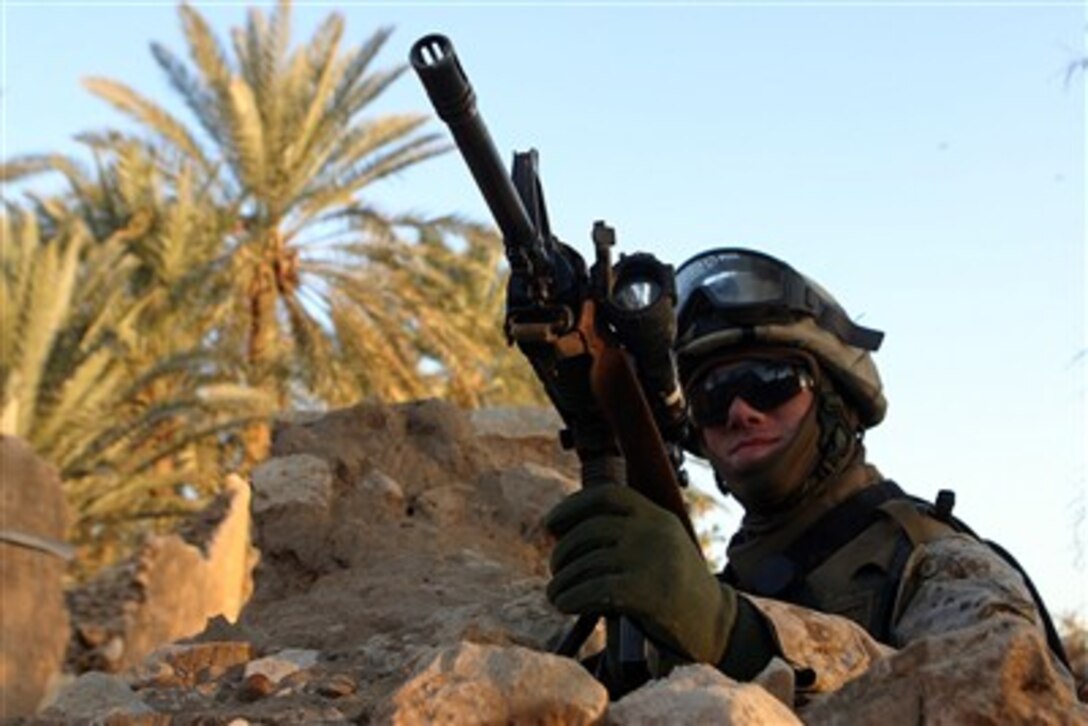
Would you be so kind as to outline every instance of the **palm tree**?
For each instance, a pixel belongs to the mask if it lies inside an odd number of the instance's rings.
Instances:
[[[75,518],[73,533],[78,542],[100,549],[136,534],[146,522],[159,523],[192,509],[202,497],[179,497],[182,484],[192,496],[214,493],[227,470],[233,469],[231,436],[248,422],[268,417],[270,402],[241,384],[239,369],[208,344],[208,334],[226,310],[215,281],[224,220],[208,209],[185,166],[170,170],[154,149],[118,135],[82,137],[94,153],[96,174],[90,174],[72,159],[48,154],[17,159],[0,166],[0,177],[10,182],[44,170],[60,171],[71,190],[65,198],[31,196],[33,212],[9,203],[2,220],[4,242],[0,286],[3,319],[0,343],[0,397],[3,432],[24,437],[59,470]]]
[[[425,118],[411,114],[365,119],[359,113],[404,70],[367,71],[390,32],[379,31],[360,48],[340,54],[343,20],[331,15],[306,46],[288,55],[289,5],[283,1],[269,19],[252,10],[246,29],[234,31],[235,62],[231,63],[201,16],[185,4],[179,8],[195,71],[157,44],[152,52],[199,122],[196,132],[119,82],[87,80],[90,89],[131,115],[153,133],[145,140],[110,132],[78,137],[93,153],[93,174],[68,157],[47,154],[16,159],[0,167],[5,182],[45,171],[60,172],[69,187],[65,198],[31,196],[32,213],[9,203],[3,221],[4,245],[0,393],[3,431],[24,436],[59,468],[77,516],[76,537],[88,542],[104,524],[174,514],[187,504],[169,493],[182,483],[209,493],[223,470],[239,466],[231,444],[241,422],[252,421],[247,461],[262,457],[270,405],[245,383],[262,386],[280,407],[290,399],[343,404],[369,392],[391,400],[441,394],[468,405],[515,400],[538,403],[543,398],[528,366],[500,337],[503,277],[495,233],[457,218],[385,214],[357,198],[367,185],[443,151],[435,136],[418,132]]]
[[[341,50],[345,24],[339,14],[330,14],[304,47],[289,49],[290,7],[282,0],[267,19],[260,10],[251,10],[245,27],[232,31],[232,59],[199,12],[184,3],[178,8],[193,67],[161,45],[152,44],[152,53],[200,126],[197,133],[160,106],[119,82],[95,78],[84,81],[90,90],[142,124],[172,150],[193,162],[218,204],[236,219],[227,239],[233,311],[222,340],[235,343],[244,354],[252,383],[274,393],[282,406],[296,395],[321,397],[342,388],[340,363],[363,326],[393,349],[411,349],[412,322],[390,305],[382,270],[372,262],[365,244],[345,243],[348,227],[337,223],[344,211],[362,206],[357,196],[372,184],[446,150],[435,134],[420,132],[427,118],[419,113],[364,117],[369,104],[403,73],[404,66],[373,72],[370,66],[391,33],[387,29],[376,32],[358,48]],[[373,371],[370,378],[405,376],[404,371]],[[394,357],[403,365],[419,363],[403,355]],[[372,382],[380,394],[383,384]]]
[[[368,306],[339,305],[336,309],[345,313],[337,328],[351,332],[345,336],[346,374],[360,377],[357,386],[362,390],[384,389],[388,398],[439,396],[468,407],[499,404],[542,404],[547,400],[542,387],[521,353],[506,342],[502,324],[505,308],[506,271],[501,240],[493,229],[452,216],[424,217],[407,214],[390,217],[357,207],[343,213],[365,241],[365,247],[357,251],[386,270],[377,289],[370,291],[390,300],[374,314],[397,316],[371,324],[361,324],[353,317]],[[351,368],[349,360],[371,360],[389,374],[380,381],[368,379],[375,365]],[[404,332],[392,347],[380,331],[397,326]],[[344,274],[330,267],[328,275]]]
[[[0,285],[0,432],[26,438],[40,455],[58,468],[74,516],[74,540],[84,545],[117,541],[136,531],[133,522],[179,515],[193,508],[176,490],[185,484],[195,491],[214,489],[230,462],[220,461],[224,436],[252,418],[268,415],[268,404],[255,392],[233,382],[209,351],[180,348],[185,336],[180,315],[166,321],[161,286],[132,284],[142,263],[127,248],[126,227],[104,239],[95,239],[82,219],[67,212],[60,200],[46,200],[37,214],[10,207],[0,217],[0,232],[5,240]],[[163,343],[169,329],[178,335],[178,344],[170,348]],[[39,224],[39,214],[49,215],[47,224]],[[117,525],[111,533],[102,531],[105,524]]]

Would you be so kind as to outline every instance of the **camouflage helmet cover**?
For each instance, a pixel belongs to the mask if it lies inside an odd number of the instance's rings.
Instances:
[[[678,331],[676,347],[681,377],[685,384],[705,363],[738,348],[799,349],[813,356],[856,410],[865,429],[876,425],[883,419],[887,406],[879,376],[870,353],[879,347],[883,333],[853,324],[840,305],[821,287],[780,260],[760,252],[739,248],[722,248],[704,252],[681,265],[676,274]]]

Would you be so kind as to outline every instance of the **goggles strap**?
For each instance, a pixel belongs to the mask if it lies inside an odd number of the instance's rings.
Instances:
[[[831,333],[848,345],[872,352],[878,350],[885,334],[881,331],[862,327],[847,318],[841,311],[829,306],[823,306],[818,315],[814,318],[818,326]]]

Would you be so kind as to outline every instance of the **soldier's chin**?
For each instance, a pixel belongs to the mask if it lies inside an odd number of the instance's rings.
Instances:
[[[742,475],[753,470],[763,468],[771,458],[777,455],[781,442],[775,440],[774,442],[760,443],[746,445],[736,450],[729,455],[725,468],[730,473]]]

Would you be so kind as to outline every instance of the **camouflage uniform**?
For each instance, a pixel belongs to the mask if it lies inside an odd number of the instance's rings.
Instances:
[[[678,269],[678,363],[686,387],[723,362],[773,356],[806,358],[825,378],[816,398],[820,411],[819,467],[836,456],[838,464],[798,477],[789,505],[770,514],[747,510],[741,529],[729,544],[729,566],[721,577],[760,612],[779,652],[795,674],[795,696],[807,719],[834,721],[838,712],[866,722],[866,711],[853,706],[882,692],[889,700],[868,715],[878,722],[959,721],[982,718],[997,721],[1088,722],[1088,710],[1077,701],[1072,677],[1048,642],[1043,613],[1021,573],[986,543],[959,530],[958,521],[910,499],[865,462],[860,433],[882,421],[886,410],[882,384],[870,354],[878,348],[883,334],[856,326],[827,292],[780,261],[757,252],[732,248],[707,251]],[[889,485],[897,494],[872,499]],[[814,560],[810,550],[822,547],[826,550]],[[871,498],[871,506],[847,506]],[[719,484],[729,493],[731,483],[719,478]],[[701,455],[700,440],[688,447]]]
[[[1072,677],[1048,647],[1035,604],[1020,575],[988,547],[970,536],[953,534],[916,548],[908,561],[899,590],[899,617],[892,630],[896,649],[878,642],[853,620],[777,600],[747,596],[769,622],[783,656],[795,674],[795,700],[807,720],[817,721],[834,712],[848,712],[859,721],[865,720],[857,702],[883,703],[875,717],[885,722],[960,722],[989,715],[995,722],[1088,723],[1088,706],[1078,702]],[[872,695],[884,691],[883,699]]]

